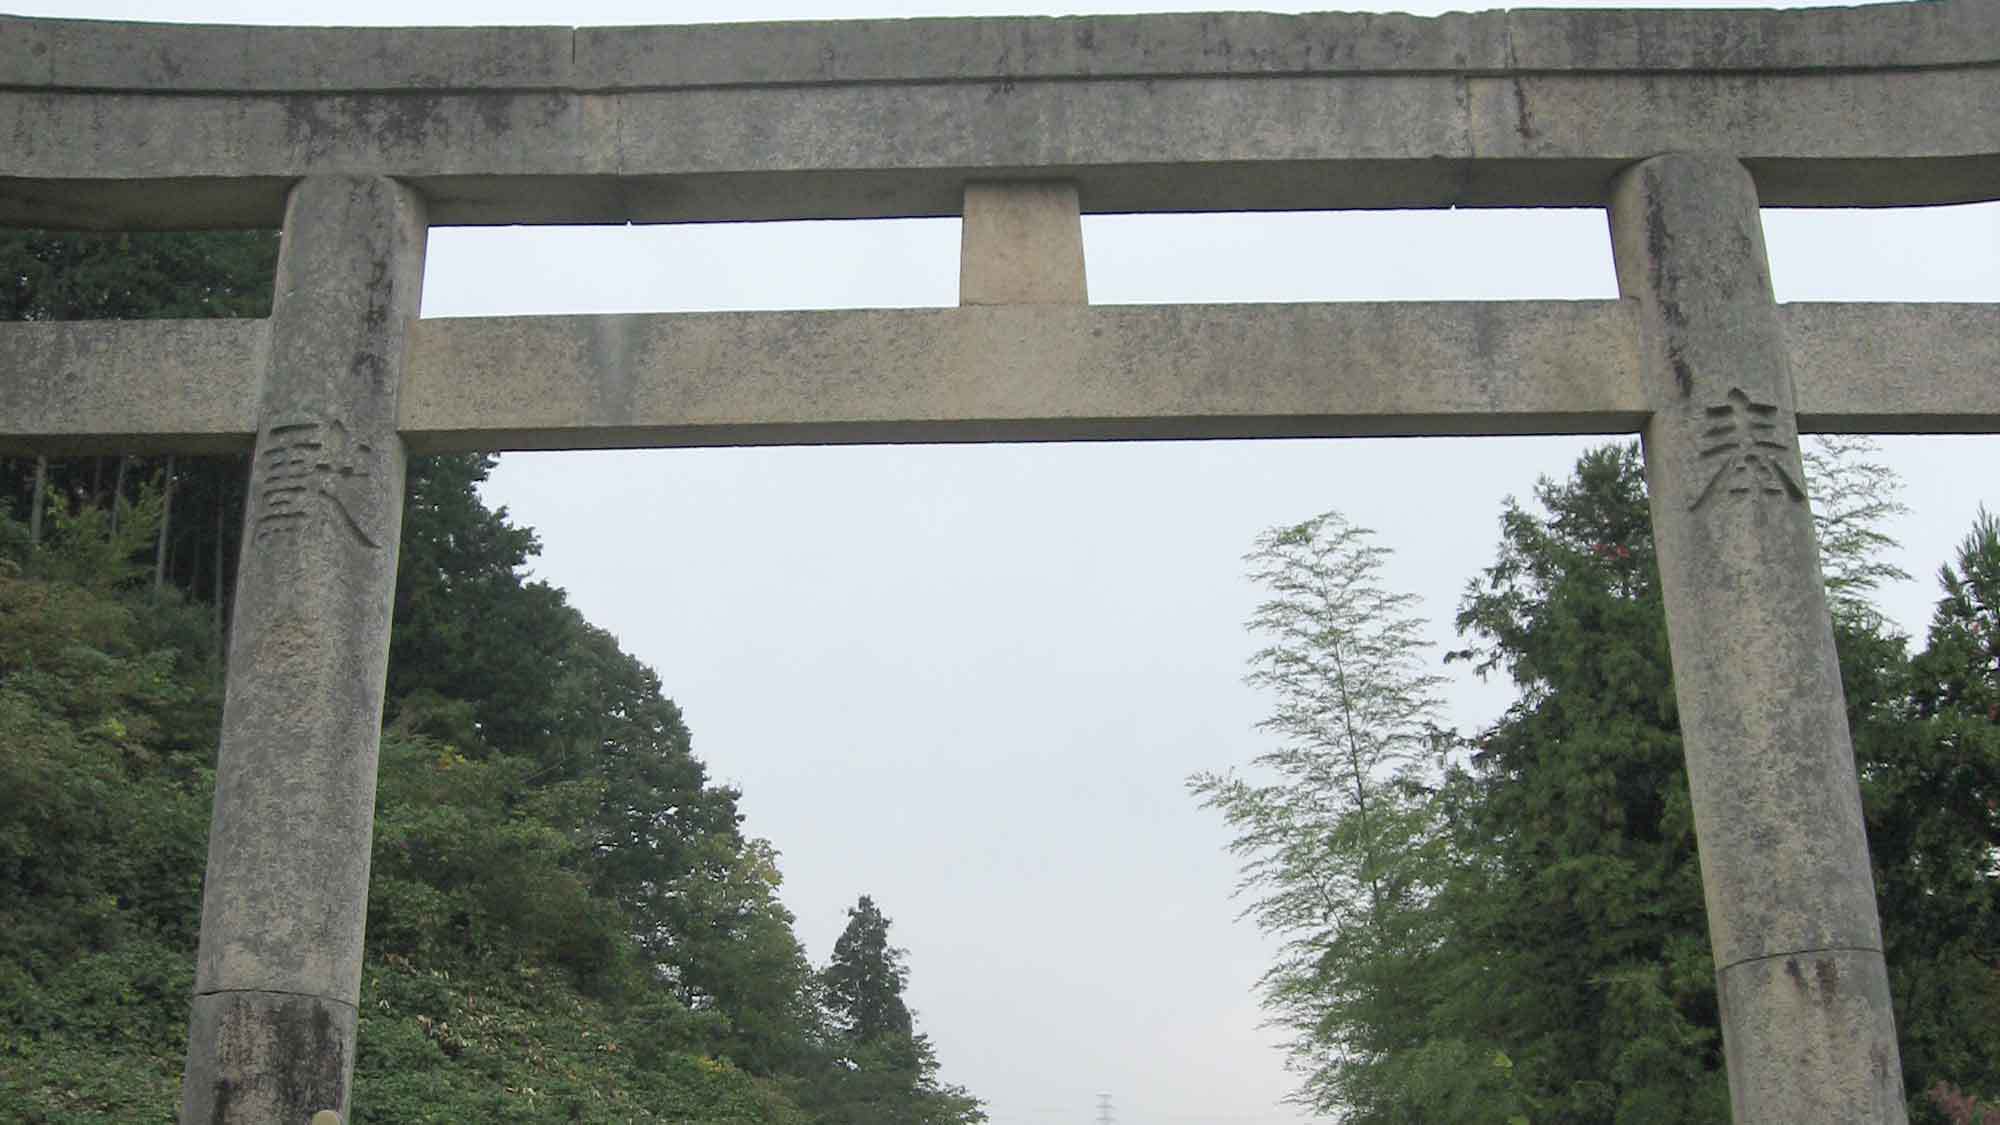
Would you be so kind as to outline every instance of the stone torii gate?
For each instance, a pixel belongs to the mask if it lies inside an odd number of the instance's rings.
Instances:
[[[437,451],[766,444],[1640,432],[1643,436],[1737,1123],[1901,1123],[1903,1092],[1855,775],[1797,444],[1799,432],[2000,432],[2000,312],[1981,305],[1775,305],[1760,231],[1761,206],[1913,206],[2000,198],[2000,3],[1938,1],[1788,12],[1499,11],[1441,17],[1240,14],[569,29],[276,30],[0,19],[0,223],[78,228],[284,227],[274,309],[266,321],[0,325],[0,449],[37,452],[254,450],[182,1108],[182,1122],[304,1122],[348,1115],[379,729],[406,454]],[[421,321],[418,303],[427,226],[964,215],[961,308]],[[1620,301],[1092,307],[1084,296],[1079,213],[1565,205],[1608,210]]]

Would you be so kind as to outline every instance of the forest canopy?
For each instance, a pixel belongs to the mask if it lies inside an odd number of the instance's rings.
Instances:
[[[736,791],[711,779],[659,677],[571,607],[560,590],[524,576],[539,541],[479,497],[493,458],[466,454],[410,461],[380,762],[354,1102],[354,1122],[628,1121],[948,1125],[985,1119],[977,1098],[940,1080],[935,1054],[900,998],[909,971],[870,898],[857,899],[870,938],[815,968],[794,933],[774,848],[744,832]],[[220,715],[227,623],[245,493],[245,458],[105,456],[0,460],[0,786],[13,796],[0,809],[0,1118],[32,1122],[171,1121],[178,1101]],[[277,244],[270,233],[86,236],[0,233],[0,318],[44,319],[265,314]],[[862,1011],[901,1010],[891,1027],[855,1017]]]

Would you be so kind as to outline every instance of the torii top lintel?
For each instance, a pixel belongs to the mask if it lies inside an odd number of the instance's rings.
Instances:
[[[673,221],[956,215],[967,179],[1062,178],[1076,182],[1085,212],[1566,205],[1599,206],[1617,169],[1664,150],[1723,151],[1745,162],[1768,205],[1918,205],[2000,198],[2000,6],[1983,0],[1940,0],[1849,8],[1778,11],[1500,11],[1442,16],[1211,14],[778,23],[669,27],[344,29],[186,26],[0,18],[0,223],[113,228],[276,225],[287,185],[305,174],[394,175],[424,192],[433,224]]]

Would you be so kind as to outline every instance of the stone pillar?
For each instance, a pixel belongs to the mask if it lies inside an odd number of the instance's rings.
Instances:
[[[303,180],[290,194],[277,276],[235,607],[181,1119],[184,1125],[302,1125],[326,1110],[348,1119],[369,871],[376,770],[404,485],[405,455],[397,429],[399,387],[410,326],[417,319],[427,230],[422,202],[410,189],[385,178],[322,177]]]
[[[1850,737],[1800,457],[1787,349],[1773,300],[1754,182],[1741,164],[1724,156],[1675,154],[1650,159],[1627,170],[1613,188],[1611,226],[1621,293],[1637,304],[1645,376],[1654,410],[1644,432],[1646,467],[1719,994],[1734,1118],[1739,1125],[1879,1125],[1906,1121],[1899,1061]]]
[[[1085,304],[1087,295],[1078,192],[1073,182],[989,182],[967,184],[964,197],[961,248],[961,305],[1052,304]]]

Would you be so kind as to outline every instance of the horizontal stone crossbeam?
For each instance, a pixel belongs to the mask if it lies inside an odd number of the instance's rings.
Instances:
[[[1637,330],[1628,301],[992,307],[419,320],[415,326],[401,404],[401,431],[412,452],[788,444],[1635,432],[1654,409],[1638,379]],[[2,324],[0,335],[0,451],[248,451],[255,437],[255,372],[268,332],[263,320]],[[2000,304],[1796,304],[1782,307],[1803,432],[2000,432]]]
[[[0,324],[0,454],[253,450],[182,1120],[247,1125],[347,1115],[377,737],[406,453],[609,447],[1637,432],[1642,434],[1737,1124],[1901,1125],[1903,1090],[1854,768],[1797,439],[1798,432],[2000,432],[2000,304],[1774,304],[1760,212],[1770,206],[1905,206],[2000,199],[2000,2],[1937,0],[1806,11],[1535,11],[1415,16],[1222,14],[602,28],[331,29],[188,27],[0,18],[0,224],[113,230],[285,226],[271,320]],[[432,225],[776,220],[962,215],[960,308],[418,320],[425,230]],[[1082,213],[1458,207],[1571,206],[1607,209],[1620,301],[1090,306]]]
[[[1663,151],[1729,152],[1753,172],[1764,205],[1911,205],[2000,198],[2000,6],[1983,0],[1786,12],[1495,12],[1444,16],[1230,14],[841,22],[661,28],[307,29],[188,27],[0,18],[0,223],[118,228],[276,225],[289,184],[311,175],[390,175],[422,193],[433,224],[743,220],[958,215],[968,180],[1061,179],[1075,184],[1085,212],[1555,205],[1601,206],[1619,169]]]

